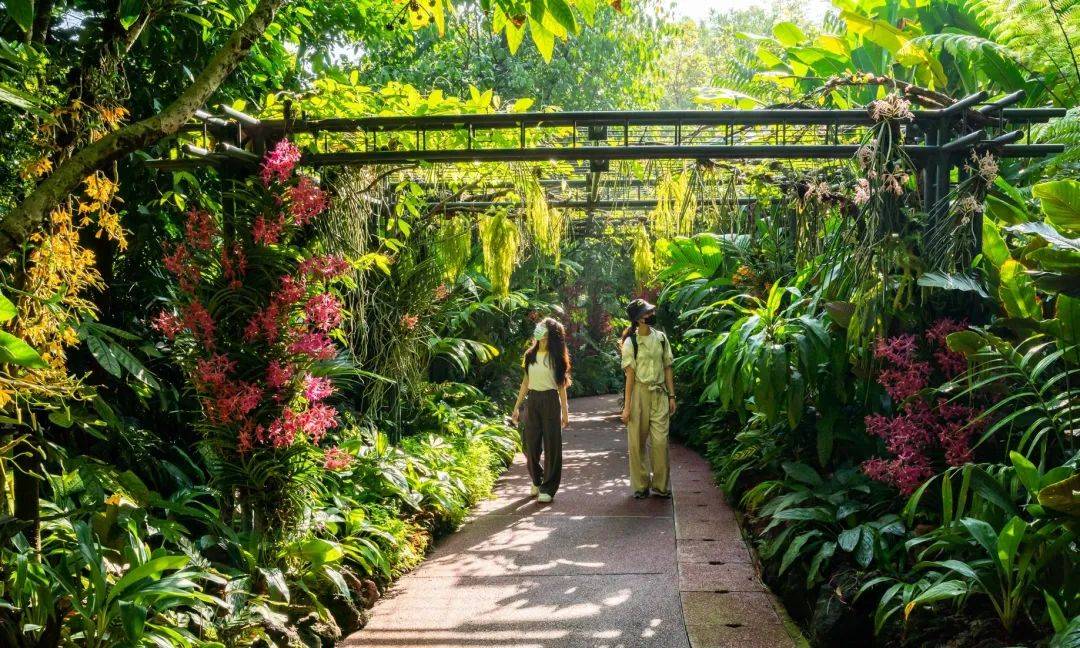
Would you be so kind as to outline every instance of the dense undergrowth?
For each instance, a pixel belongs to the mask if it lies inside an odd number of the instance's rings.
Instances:
[[[1076,181],[1058,180],[1015,187],[1016,168],[1002,166],[988,154],[966,161],[969,177],[950,196],[949,215],[929,215],[907,188],[903,159],[893,157],[883,139],[903,115],[894,97],[854,162],[854,202],[834,192],[831,181],[792,184],[785,208],[760,214],[752,225],[734,222],[714,233],[666,241],[667,263],[658,271],[666,320],[676,329],[677,372],[692,401],[677,428],[710,459],[723,490],[743,509],[767,579],[817,644],[932,645],[946,635],[951,646],[1074,645],[1080,602],[1076,512],[1078,401],[1078,267],[1075,251],[1065,252],[1078,234]],[[949,219],[953,238],[970,228],[971,194],[987,200],[978,250],[953,244],[945,255],[931,219]]]

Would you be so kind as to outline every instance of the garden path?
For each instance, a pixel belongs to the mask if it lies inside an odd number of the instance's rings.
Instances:
[[[603,647],[698,648],[728,646],[743,648],[794,646],[769,594],[758,579],[734,515],[713,484],[706,461],[677,444],[671,448],[674,499],[632,500],[628,479],[625,427],[619,422],[617,396],[574,399],[570,426],[564,433],[564,478],[553,504],[544,506],[528,496],[530,482],[521,455],[495,487],[494,498],[479,505],[467,525],[441,542],[418,569],[402,578],[375,607],[367,627],[344,642],[347,647],[439,647],[528,648]]]

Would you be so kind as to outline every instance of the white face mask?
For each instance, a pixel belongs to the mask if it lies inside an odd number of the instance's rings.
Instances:
[[[547,333],[547,327],[541,322],[536,325],[533,335],[534,339],[539,340],[543,339]]]

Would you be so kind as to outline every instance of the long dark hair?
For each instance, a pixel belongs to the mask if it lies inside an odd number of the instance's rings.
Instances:
[[[556,384],[561,387],[568,387],[571,382],[571,363],[565,340],[565,330],[562,324],[551,317],[543,319],[540,323],[546,327],[548,332],[547,354],[553,368]],[[540,340],[534,339],[531,345],[524,355],[524,364],[526,368],[537,361],[537,354],[540,349]]]

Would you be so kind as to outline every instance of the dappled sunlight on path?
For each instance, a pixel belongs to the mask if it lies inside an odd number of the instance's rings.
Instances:
[[[369,625],[346,642],[347,646],[531,648],[592,647],[626,647],[785,646],[792,645],[752,567],[733,514],[712,485],[705,462],[684,448],[672,448],[674,502],[656,498],[633,500],[628,480],[625,429],[618,421],[616,397],[596,397],[572,401],[572,423],[564,435],[564,482],[552,505],[541,505],[528,495],[530,482],[520,457],[498,483],[493,499],[480,503],[467,525],[443,541],[420,568],[400,580],[374,609]]]

